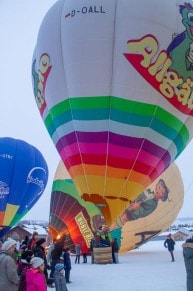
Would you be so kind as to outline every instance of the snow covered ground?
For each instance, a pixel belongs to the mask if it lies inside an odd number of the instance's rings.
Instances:
[[[144,291],[186,291],[186,275],[182,252],[182,242],[176,242],[174,254],[175,258],[175,262],[171,262],[169,251],[163,246],[163,241],[152,241],[147,243],[138,249],[129,252],[121,255],[119,255],[120,264],[114,264],[100,265],[92,264],[89,256],[87,264],[83,264],[81,259],[81,264],[75,264],[73,255],[71,258],[72,263],[71,278],[72,283],[68,285],[68,290],[71,291]],[[53,288],[48,290],[54,290]]]

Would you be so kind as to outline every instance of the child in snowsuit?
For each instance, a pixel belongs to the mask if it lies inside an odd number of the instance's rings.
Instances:
[[[40,291],[46,291],[47,289],[46,280],[44,274],[44,261],[43,259],[38,257],[35,257],[31,259],[30,263],[31,265],[31,267],[28,271],[27,269],[26,275],[27,291],[35,291],[33,290]]]
[[[68,291],[66,284],[66,281],[64,275],[64,265],[61,263],[57,263],[55,266],[54,279],[56,291]]]

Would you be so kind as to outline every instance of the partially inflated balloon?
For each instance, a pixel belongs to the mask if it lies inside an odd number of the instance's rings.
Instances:
[[[0,138],[0,209],[0,237],[2,237],[10,228],[20,221],[23,216],[28,213],[28,212],[40,198],[46,186],[48,178],[48,170],[46,161],[38,149],[24,141],[7,137],[5,138]]]
[[[52,189],[52,193],[50,205],[50,211],[49,230],[53,238],[61,237],[63,234],[67,234],[67,238],[65,242],[65,246],[73,249],[73,246],[78,243],[80,244],[84,242],[89,246],[90,245],[90,241],[94,234],[101,224],[105,223],[100,210],[96,205],[90,202],[86,202],[80,197],[72,180],[66,170],[62,162],[60,162],[55,175],[53,184]]]
[[[120,245],[120,252],[127,251],[138,247],[167,229],[173,222],[176,218],[183,204],[184,194],[184,189],[181,175],[178,168],[175,164],[172,164],[161,176],[152,183],[148,189],[138,196],[136,200],[131,203],[130,207],[128,207],[116,221],[111,228],[111,237],[117,237]]]
[[[91,1],[59,0],[50,10],[44,19],[40,28],[33,59],[32,69],[34,93],[40,112],[50,135],[81,196],[87,201],[91,201],[100,207],[106,220],[110,225],[128,205],[129,200],[133,200],[149,186],[156,178],[160,176],[184,149],[191,139],[193,134],[193,65],[192,49],[193,37],[192,30],[193,22],[191,16],[193,12],[192,1],[160,0],[115,0]]]

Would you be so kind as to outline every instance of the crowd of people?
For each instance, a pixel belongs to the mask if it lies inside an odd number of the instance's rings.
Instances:
[[[68,291],[67,284],[71,283],[70,278],[71,264],[70,251],[69,247],[65,248],[65,235],[58,240],[54,239],[46,254],[46,239],[42,237],[39,237],[38,233],[35,231],[30,239],[27,235],[22,242],[19,241],[19,237],[17,233],[14,234],[4,242],[0,241],[0,291],[10,291],[43,291],[47,290],[47,286],[54,287],[56,291]],[[94,235],[90,242],[90,247],[91,263],[94,263],[93,250],[94,248],[107,247],[111,247],[112,251],[112,259],[113,263],[119,263],[118,254],[119,250],[119,246],[116,238],[109,239],[108,233],[104,233],[99,229]],[[182,245],[183,249],[183,253],[187,276],[187,291],[193,291],[193,238],[190,238]],[[81,255],[83,259],[82,263],[87,263],[88,248],[86,243],[77,243],[75,246],[75,263],[79,264]],[[168,234],[166,240],[164,241],[164,245],[168,250],[171,256],[171,261],[174,262],[174,250],[175,242],[171,234]]]
[[[47,290],[47,287],[54,287],[56,291],[68,291],[67,284],[71,283],[70,279],[71,263],[70,249],[65,246],[66,235],[65,235],[59,239],[54,239],[48,250],[47,249],[47,243],[45,237],[40,237],[38,233],[34,231],[31,237],[26,236],[21,242],[19,238],[19,234],[15,233],[5,241],[0,243],[0,278],[1,286],[0,290],[5,291],[9,290],[16,291],[42,291]],[[112,257],[113,263],[119,263],[118,256],[119,246],[118,248],[117,238],[109,239],[108,233],[103,233],[99,230],[90,241],[90,250],[85,242],[80,242],[75,245],[75,263],[80,263],[80,258],[82,255],[82,263],[87,263],[87,258],[88,254],[91,254],[91,262],[94,263],[93,254],[93,248],[112,246]]]
[[[0,290],[5,291],[11,290],[12,291],[42,291],[47,290],[47,287],[54,287],[56,291],[68,291],[66,283],[69,283],[71,266],[70,251],[68,248],[64,248],[65,236],[60,239],[61,240],[56,241],[53,249],[51,253],[46,254],[46,239],[42,237],[39,237],[38,233],[35,231],[30,239],[26,236],[22,242],[19,241],[19,237],[16,233],[5,241],[0,243],[0,278],[1,286]],[[51,265],[49,265],[48,259],[49,259],[48,255],[51,255],[50,261]],[[48,272],[49,268],[52,271]]]

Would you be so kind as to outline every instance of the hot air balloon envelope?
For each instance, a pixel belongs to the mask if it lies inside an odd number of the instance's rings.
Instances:
[[[27,213],[40,198],[46,186],[48,178],[48,170],[47,163],[38,149],[24,141],[7,137],[5,138],[0,138],[0,213],[0,238]]]
[[[65,246],[70,248],[72,250],[75,244],[79,244],[86,243],[87,247],[90,247],[90,242],[94,235],[94,233],[99,227],[102,223],[106,224],[99,208],[94,204],[90,202],[85,202],[78,193],[74,184],[72,180],[66,170],[62,161],[60,163],[56,171],[52,188],[52,193],[50,205],[50,211],[49,230],[52,236],[52,237],[56,238],[65,234],[67,235]]]
[[[99,206],[107,222],[111,224],[129,204],[133,200],[170,166],[184,149],[191,139],[193,132],[193,91],[192,48],[193,37],[191,28],[193,24],[190,16],[193,11],[193,7],[191,3],[173,0],[129,0],[77,1],[73,0],[67,1],[59,0],[49,11],[45,17],[40,28],[32,64],[33,85],[35,98],[42,117],[49,133],[80,194],[86,201],[90,201]]]

